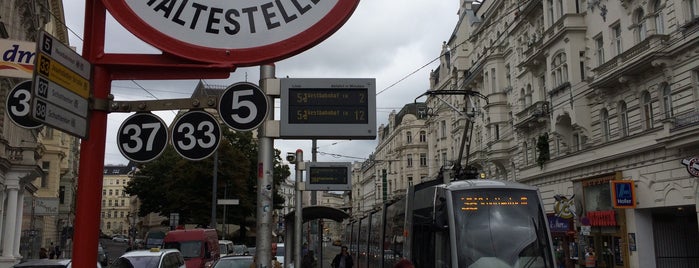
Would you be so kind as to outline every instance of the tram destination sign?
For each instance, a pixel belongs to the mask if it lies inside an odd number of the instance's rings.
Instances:
[[[306,190],[329,191],[347,191],[351,190],[351,162],[306,162],[307,169],[305,187]]]
[[[281,91],[281,111],[280,138],[291,138],[336,139],[342,138],[357,139],[374,139],[376,135],[376,96],[375,79],[363,78],[345,79],[307,78],[299,79],[280,79]]]
[[[91,93],[91,64],[72,49],[44,31],[39,34],[37,45],[37,57],[34,75],[32,109],[31,115],[35,120],[81,138],[87,138],[88,119],[89,115],[88,106],[88,99]]]

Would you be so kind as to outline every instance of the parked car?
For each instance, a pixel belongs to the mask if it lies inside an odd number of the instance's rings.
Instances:
[[[279,261],[283,268],[284,267],[285,255],[285,244],[283,243],[273,243],[273,251],[274,255],[277,259],[278,263]]]
[[[109,258],[101,244],[99,245],[98,246],[98,256],[97,261],[103,266],[108,266],[109,264]]]
[[[14,268],[72,268],[72,259],[33,259],[35,260],[30,260],[11,266]],[[96,268],[102,268],[102,265],[100,263],[96,263]]]
[[[253,256],[227,256],[220,259],[213,265],[213,268],[249,268],[253,262]]]
[[[210,267],[214,262],[220,258],[218,238],[217,231],[214,229],[205,229],[197,228],[195,229],[181,229],[169,231],[166,235],[163,242],[163,248],[171,248],[178,249],[186,260],[187,266],[189,268],[201,268]]]
[[[182,253],[175,249],[168,249],[152,248],[147,250],[136,250],[127,252],[115,260],[110,266],[110,268],[168,268],[172,267],[183,268],[187,268]]]
[[[233,250],[232,255],[237,256],[250,255],[248,250],[247,246],[242,244],[237,244],[239,245],[233,245]]]
[[[129,238],[127,236],[118,234],[112,237],[112,241],[117,242],[123,243],[127,243],[129,242]]]
[[[222,257],[232,255],[232,254],[234,250],[234,245],[232,241],[228,240],[219,240],[220,256]]]

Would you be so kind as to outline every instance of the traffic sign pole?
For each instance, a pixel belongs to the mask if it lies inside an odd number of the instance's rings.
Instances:
[[[257,221],[256,225],[257,229],[256,244],[257,245],[256,256],[258,267],[265,267],[264,264],[271,263],[272,244],[272,225],[273,194],[274,189],[273,176],[273,161],[274,139],[269,137],[266,133],[266,128],[264,124],[258,128],[259,143],[258,147],[257,202]],[[260,81],[262,85],[267,78],[273,78],[275,74],[275,69],[274,65],[262,65],[260,68]],[[274,106],[269,104],[267,114],[270,118],[274,118]],[[273,99],[267,103],[274,103]]]

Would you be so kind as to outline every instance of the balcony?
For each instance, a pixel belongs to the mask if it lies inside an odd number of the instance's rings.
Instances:
[[[516,114],[516,118],[515,129],[522,130],[544,125],[548,122],[549,108],[549,102],[545,101],[540,101],[531,105],[522,111]]]
[[[674,117],[674,124],[670,130],[670,132],[672,132],[685,128],[693,126],[699,125],[699,111],[695,111]]]
[[[662,58],[661,52],[670,36],[664,35],[652,35],[641,42],[594,69],[595,76],[590,86],[596,88],[606,88],[613,87],[618,84],[625,81],[625,77],[639,75],[656,66],[655,60]]]

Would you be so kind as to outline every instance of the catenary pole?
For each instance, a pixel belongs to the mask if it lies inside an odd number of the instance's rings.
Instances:
[[[302,207],[302,193],[303,195],[302,187],[303,173],[304,167],[302,166],[303,162],[303,152],[301,149],[297,149],[296,154],[296,164],[295,197],[294,230],[294,267],[301,267],[302,249],[302,228],[303,222]]]
[[[272,258],[272,218],[273,202],[273,192],[274,188],[273,177],[273,161],[274,139],[269,136],[265,127],[263,123],[258,129],[259,145],[258,144],[257,205],[256,244],[257,248],[256,252],[257,268],[266,268],[270,266]],[[264,86],[265,80],[269,78],[274,78],[275,72],[275,67],[271,64],[260,66],[260,84]],[[268,118],[274,118],[274,98],[268,95],[268,109],[267,114]]]
[[[217,149],[214,153],[213,173],[212,188],[212,195],[211,206],[212,204],[211,213],[211,217],[210,228],[217,229],[216,211],[217,207],[217,185],[218,163],[218,151]]]

